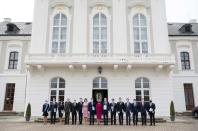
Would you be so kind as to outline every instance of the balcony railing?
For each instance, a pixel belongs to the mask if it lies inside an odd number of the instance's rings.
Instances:
[[[171,65],[175,63],[175,60],[174,55],[164,54],[135,54],[131,55],[125,54],[29,54],[26,58],[25,64],[26,63],[27,65],[38,64],[42,65],[49,64],[164,64]]]

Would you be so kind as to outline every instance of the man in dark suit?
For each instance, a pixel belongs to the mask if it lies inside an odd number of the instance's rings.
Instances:
[[[115,102],[113,98],[112,101],[112,102],[109,107],[110,108],[111,118],[111,125],[114,125],[112,124],[116,125],[116,116],[117,104]]]
[[[148,105],[148,111],[150,118],[150,123],[151,127],[153,124],[155,127],[155,111],[156,107],[154,103],[153,103],[151,99]]]
[[[129,98],[127,98],[126,101],[125,105],[126,119],[126,125],[131,125],[131,114],[132,106],[130,102],[129,103]]]
[[[147,117],[147,110],[148,106],[147,108],[147,103],[144,102],[144,100],[143,98],[140,104],[140,108],[141,116],[142,126],[148,124],[146,123]]]
[[[105,99],[104,97],[103,108],[103,115],[104,125],[108,125],[108,114],[109,108],[109,104],[106,97]]]
[[[71,107],[72,117],[72,125],[76,124],[74,125],[76,125],[77,117],[77,104],[75,99],[74,102],[73,102]]]
[[[77,107],[78,111],[79,118],[79,122],[80,126],[82,123],[83,115],[82,111],[83,103],[83,101],[81,97],[80,100],[78,104],[77,103],[78,107],[77,105],[78,109]]]
[[[138,105],[136,101],[136,99],[134,99],[133,102],[132,106],[133,120],[133,124],[136,125],[137,125],[138,121]]]
[[[58,105],[55,98],[53,98],[53,100],[50,104],[50,109],[49,107],[50,113],[50,118],[51,116],[50,122],[51,124],[55,124],[56,120],[56,116]]]
[[[120,96],[119,101],[117,104],[117,109],[119,117],[119,124],[122,125],[123,125],[123,113],[125,109],[125,106],[123,101],[122,103],[122,99]]]
[[[69,121],[71,108],[71,103],[69,99],[69,97],[65,103],[64,109],[65,111],[65,125],[68,124],[69,126]]]
[[[95,104],[92,97],[91,100],[88,105],[88,109],[90,116],[90,121],[89,125],[94,125],[94,121],[95,111]]]

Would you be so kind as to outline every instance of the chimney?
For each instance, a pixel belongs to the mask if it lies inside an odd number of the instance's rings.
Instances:
[[[11,22],[11,18],[4,18],[4,22],[9,23]]]
[[[196,19],[192,19],[188,22],[191,23],[197,23],[197,20]]]

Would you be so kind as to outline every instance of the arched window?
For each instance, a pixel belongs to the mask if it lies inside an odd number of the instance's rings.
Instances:
[[[181,64],[182,70],[190,70],[191,69],[190,62],[190,57],[188,52],[181,52],[180,54],[181,60]]]
[[[56,54],[59,53],[65,53],[66,51],[66,44],[67,44],[69,43],[66,43],[67,37],[67,18],[63,13],[59,13],[55,15],[53,21],[53,31],[52,46],[52,53]]]
[[[139,54],[144,54],[148,53],[148,47],[147,32],[147,26],[146,17],[142,14],[136,14],[133,18],[133,25],[134,41],[134,53]]]
[[[51,95],[50,99],[52,102],[53,98],[54,98],[59,101],[64,101],[65,89],[65,80],[62,78],[56,77],[58,78],[53,78],[51,81]]]
[[[93,88],[96,89],[106,89],[107,87],[107,83],[108,83],[106,78],[102,77],[98,77],[94,79],[93,82]]]
[[[95,54],[99,53],[103,54],[107,53],[107,20],[106,16],[102,13],[97,13],[93,18],[93,53],[97,53]]]
[[[8,69],[17,69],[18,61],[18,57],[19,53],[17,51],[13,51],[11,52],[10,53],[9,58]]]
[[[148,79],[144,77],[141,77],[135,80],[136,99],[136,100],[140,102],[143,97],[144,101],[148,102],[150,99],[150,84],[149,79]]]

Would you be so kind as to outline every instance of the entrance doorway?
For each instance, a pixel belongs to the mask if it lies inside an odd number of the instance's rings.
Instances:
[[[108,90],[104,89],[106,90],[101,90],[93,89],[92,93],[92,97],[94,100],[94,102],[97,102],[98,99],[102,99],[103,102],[105,97],[106,98],[108,99]]]
[[[15,84],[11,83],[13,84],[7,84],[6,86],[6,90],[4,104],[4,110],[7,111],[12,111],[13,109],[14,98],[15,88]]]
[[[184,84],[184,92],[185,96],[186,110],[191,110],[195,107],[194,103],[194,99],[193,86],[192,84]]]

